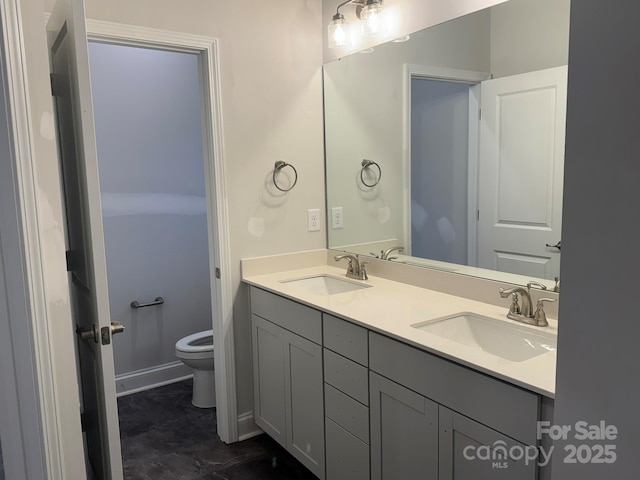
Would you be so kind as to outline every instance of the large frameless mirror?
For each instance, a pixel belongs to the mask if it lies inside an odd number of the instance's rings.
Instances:
[[[552,289],[559,274],[570,0],[512,0],[376,47],[371,51],[354,54],[324,65],[328,247],[368,255],[384,256],[389,247],[403,248],[387,255],[391,260],[520,284],[536,278]]]

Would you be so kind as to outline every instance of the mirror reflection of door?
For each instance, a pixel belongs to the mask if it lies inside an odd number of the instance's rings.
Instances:
[[[532,277],[551,279],[559,275],[559,249],[552,246],[560,242],[566,93],[566,66],[481,82],[479,89],[470,84],[421,78],[411,79],[411,254],[418,257],[485,268]],[[476,93],[481,97],[481,117],[474,108]],[[473,134],[479,127],[480,139]]]
[[[478,231],[478,266],[538,278],[552,279],[560,274],[560,249],[552,246],[561,240],[562,196],[566,103],[567,66],[542,70],[485,81],[481,86],[482,118],[480,124],[480,140],[478,206],[479,210]]]

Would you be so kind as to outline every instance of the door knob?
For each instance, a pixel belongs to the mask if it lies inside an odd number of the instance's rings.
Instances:
[[[111,324],[111,334],[113,335],[118,334],[124,332],[125,328],[120,322],[116,321],[112,321]]]
[[[111,336],[115,334],[122,333],[125,328],[120,322],[116,321],[111,321],[109,327],[104,327],[101,329],[102,345],[107,345],[111,343]]]
[[[554,245],[548,244],[545,244],[546,247],[553,248],[558,248],[556,249],[561,250],[561,241],[559,241]]]
[[[100,339],[100,334],[98,329],[96,325],[88,328],[77,325],[76,332],[80,337],[83,340],[87,341],[92,340],[96,343],[99,343]]]
[[[87,341],[92,340],[96,343],[102,343],[103,345],[107,345],[111,343],[111,336],[122,332],[126,329],[120,322],[112,321],[109,327],[104,327],[100,329],[95,325],[89,328],[77,326],[76,332],[82,339]]]

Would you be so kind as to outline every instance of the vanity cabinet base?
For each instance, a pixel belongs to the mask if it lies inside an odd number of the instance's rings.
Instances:
[[[319,312],[297,305],[293,302],[252,288],[252,312],[258,311],[271,317],[267,319],[252,313],[252,335],[254,382],[254,414],[256,424],[283,446],[299,461],[320,479],[325,479],[324,407],[322,346],[287,329],[278,324],[279,319],[276,314],[279,305],[284,307],[286,325],[304,325],[305,331],[318,332],[313,337],[321,340],[320,328],[304,317],[307,311],[320,322]],[[295,323],[296,315],[303,315],[299,324]],[[275,302],[276,306],[270,305],[271,300]]]

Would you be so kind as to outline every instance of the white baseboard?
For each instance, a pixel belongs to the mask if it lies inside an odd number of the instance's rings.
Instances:
[[[254,418],[252,410],[239,415],[238,416],[237,420],[238,426],[238,441],[243,441],[261,434],[264,432],[254,423],[253,417]]]
[[[116,376],[116,396],[119,397],[177,382],[193,377],[193,370],[179,361],[165,364]]]

